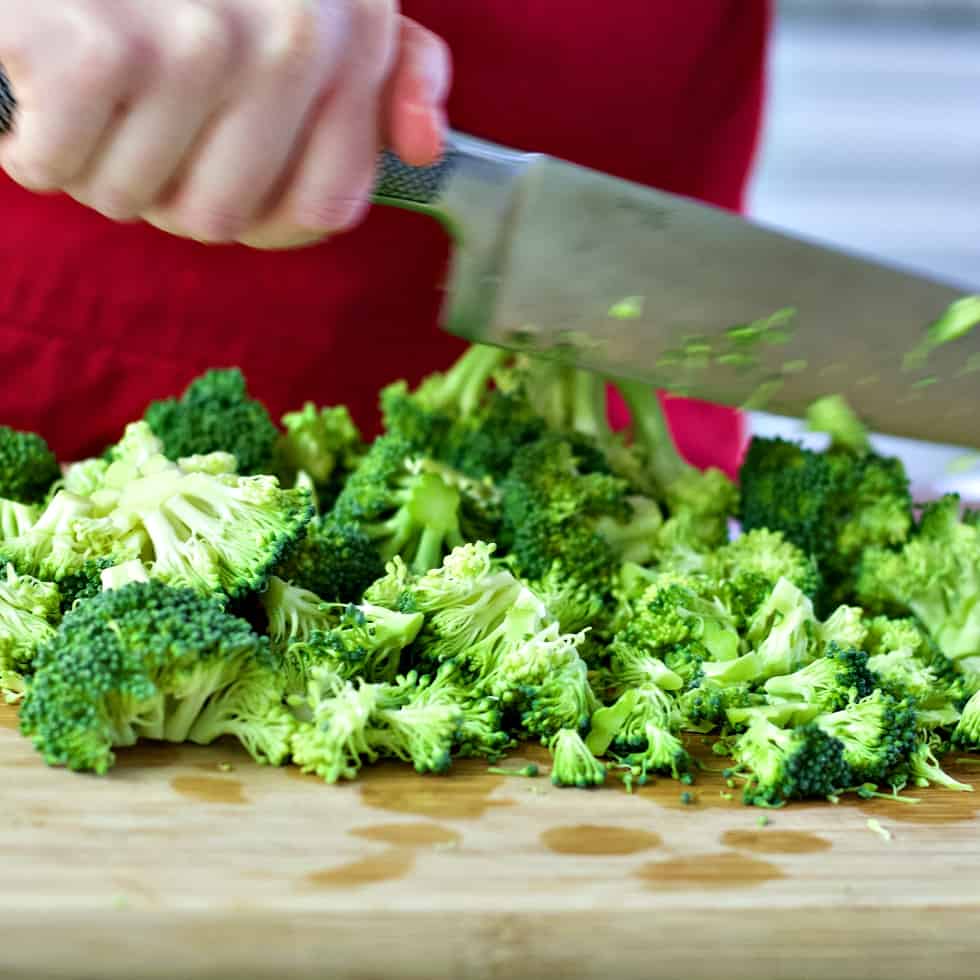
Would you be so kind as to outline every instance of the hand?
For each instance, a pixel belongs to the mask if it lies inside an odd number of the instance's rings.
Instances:
[[[35,191],[63,192],[116,221],[144,220],[171,233],[211,243],[238,242],[261,248],[295,247],[355,226],[367,210],[379,151],[387,144],[407,163],[423,167],[439,158],[445,126],[444,104],[450,82],[450,60],[443,41],[397,12],[397,0],[60,0],[56,3],[0,0],[0,57],[19,101],[14,133],[0,140],[0,164],[15,181]]]

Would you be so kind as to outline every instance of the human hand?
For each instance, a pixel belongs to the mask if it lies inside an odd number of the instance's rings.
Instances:
[[[0,139],[0,164],[15,181],[37,192],[63,192],[115,221],[143,220],[174,234],[211,243],[238,242],[260,248],[296,247],[355,226],[367,211],[379,152],[388,145],[409,165],[426,166],[440,157],[451,68],[448,52],[442,40],[397,12],[397,0],[60,0],[55,4],[0,0],[0,57],[19,101],[14,133]]]

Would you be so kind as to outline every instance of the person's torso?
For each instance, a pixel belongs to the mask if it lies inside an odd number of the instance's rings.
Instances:
[[[178,393],[194,375],[212,366],[239,365],[275,416],[308,398],[325,403],[347,402],[368,429],[374,421],[377,389],[399,376],[412,381],[449,363],[463,346],[435,326],[449,245],[439,225],[420,215],[378,207],[356,231],[307,250],[266,254],[239,247],[209,247],[170,237],[142,225],[117,226],[63,197],[38,197],[21,190],[0,173],[0,353],[8,379],[0,394],[0,423],[41,431],[65,458],[94,451],[117,436],[124,422],[140,415],[148,399]],[[593,0],[453,0],[404,0],[403,11],[444,36],[453,50],[455,66],[449,118],[456,129],[522,149],[533,149],[730,208],[738,209],[757,136],[768,9],[766,0],[718,0],[683,6],[651,0],[598,4]]]

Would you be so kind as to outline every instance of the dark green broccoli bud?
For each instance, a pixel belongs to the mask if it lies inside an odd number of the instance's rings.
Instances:
[[[602,785],[605,781],[607,773],[606,767],[593,756],[582,739],[577,729],[563,729],[554,736],[550,748],[552,757],[551,780],[554,785],[561,787],[591,788]]]
[[[980,664],[980,528],[959,520],[959,499],[953,494],[927,505],[913,535],[900,551],[872,548],[864,554],[857,580],[858,599],[873,610],[915,615],[924,625],[944,655],[951,660]]]
[[[369,537],[355,524],[343,524],[329,517],[315,517],[307,527],[305,534],[283,563],[277,566],[276,574],[295,585],[313,592],[328,602],[358,602],[370,584],[384,575],[384,564]]]
[[[347,474],[356,467],[365,450],[359,431],[345,406],[318,408],[313,402],[306,402],[300,410],[285,414],[281,420],[285,431],[276,444],[276,471],[284,485],[293,485],[299,473],[307,473],[317,488],[327,486],[336,474]]]
[[[87,560],[75,571],[61,577],[57,581],[62,603],[62,612],[67,613],[79,603],[93,597],[103,591],[102,573],[118,564],[113,558],[97,558]]]
[[[822,730],[842,743],[845,759],[851,768],[856,783],[884,783],[893,770],[910,757],[916,739],[917,721],[913,703],[905,700],[897,700],[879,689],[870,695],[835,712],[818,716],[814,723]]]
[[[140,738],[174,741],[207,741],[218,727],[214,718],[195,727],[212,700],[235,706],[235,724],[244,744],[263,762],[282,763],[285,748],[280,731],[269,739],[262,732],[282,695],[276,686],[276,673],[265,643],[243,621],[226,614],[218,603],[188,590],[172,588],[156,580],[107,591],[85,602],[64,617],[55,636],[39,648],[21,712],[21,731],[32,739],[48,764],[104,773],[114,764],[113,747],[133,745]],[[248,688],[247,705],[239,705],[237,697]],[[253,716],[247,709],[248,705],[262,709]]]
[[[287,690],[292,692],[304,689],[314,668],[325,665],[345,681],[360,678],[370,682],[393,682],[398,673],[403,650],[412,643],[420,631],[424,618],[421,613],[402,613],[369,604],[340,606],[323,604],[321,625],[312,629],[306,637],[280,649]]]
[[[953,733],[952,739],[954,744],[968,750],[980,751],[980,690],[969,699],[963,708],[960,718]]]
[[[193,380],[180,398],[151,402],[144,417],[153,431],[162,441],[165,455],[172,460],[220,451],[233,453],[237,460],[239,472],[248,475],[271,472],[278,431],[263,405],[249,397],[245,379],[239,369],[213,369]]]
[[[184,473],[174,467],[132,481],[124,487],[111,517],[114,526],[142,539],[141,551],[150,575],[175,586],[189,587],[207,594],[221,593],[233,599],[263,589],[270,573],[302,535],[313,514],[308,494],[299,490],[282,490],[273,476],[243,476]]]
[[[868,655],[861,650],[842,648],[832,643],[824,656],[791,674],[773,677],[765,682],[764,691],[770,702],[799,702],[816,708],[815,714],[840,710],[855,701],[861,700],[873,693],[876,687],[875,678],[869,668]]]
[[[827,587],[826,601],[836,604],[852,590],[855,565],[865,549],[876,547],[891,548],[905,541],[912,527],[912,509],[907,477],[900,461],[868,453],[853,453],[840,450],[818,453],[781,439],[755,438],[740,469],[741,521],[745,531],[762,528],[781,532],[785,538],[816,560]]]
[[[754,805],[776,806],[792,799],[818,798],[834,795],[850,784],[851,774],[840,742],[812,724],[789,730],[781,729],[760,717],[753,720],[732,745],[733,758],[748,777],[743,792],[744,802]]]
[[[757,528],[741,535],[733,541],[724,545],[707,556],[703,570],[723,582],[737,581],[744,576],[760,576],[767,582],[770,591],[781,578],[786,578],[813,601],[819,595],[822,583],[818,567],[814,559],[784,537],[779,531]]]
[[[678,709],[682,718],[682,726],[685,730],[706,732],[732,718],[732,712],[742,709],[751,710],[764,703],[764,698],[753,690],[753,685],[746,683],[725,684],[706,678],[696,681],[697,685],[682,693],[678,699]]]
[[[811,601],[787,579],[781,579],[758,612],[747,630],[746,639],[751,651],[735,659],[702,663],[702,671],[706,677],[724,684],[742,682],[757,683],[778,675],[791,673],[814,660],[819,653],[819,645],[816,641],[817,625]]]
[[[35,654],[39,646],[55,635],[55,629],[61,617],[60,596],[55,584],[40,581],[30,576],[18,576],[12,565],[7,565],[5,579],[0,580],[0,693],[10,702],[19,700],[24,693],[24,679],[32,670]]]
[[[7,426],[0,425],[0,497],[26,504],[41,503],[54,483],[60,478],[61,472],[56,458],[42,437],[33,433],[15,430]]]
[[[339,523],[358,525],[375,545],[384,561],[400,555],[417,574],[438,566],[448,552],[467,541],[490,536],[496,521],[496,497],[492,487],[466,478],[429,460],[412,456],[410,444],[395,434],[377,439],[339,494],[332,515]]]

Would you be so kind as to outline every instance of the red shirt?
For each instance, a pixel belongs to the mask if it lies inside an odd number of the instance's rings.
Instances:
[[[116,439],[124,422],[140,416],[148,400],[179,393],[193,376],[210,367],[239,365],[275,417],[306,399],[347,404],[369,430],[376,424],[376,392],[399,376],[413,381],[452,362],[463,346],[435,326],[448,243],[438,223],[408,212],[376,207],[358,230],[307,250],[267,253],[236,246],[210,247],[168,236],[144,225],[115,225],[62,196],[35,196],[0,175],[0,359],[6,370],[0,391],[0,422],[41,432],[63,458],[78,458]],[[448,112],[454,128],[517,148],[542,151],[623,177],[734,209],[739,209],[758,134],[769,10],[767,0],[707,0],[693,5],[664,0],[464,0],[404,0],[403,11],[445,37],[454,54],[456,78]],[[671,422],[683,451],[695,462],[731,467],[741,448],[741,427],[736,412],[670,399]]]

